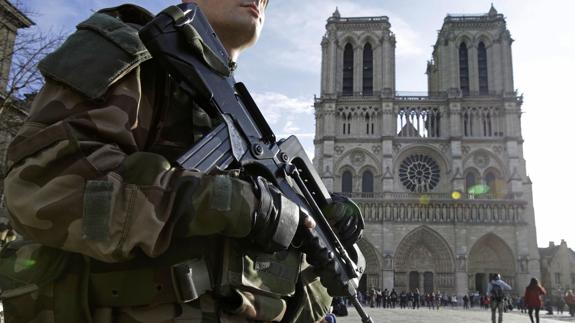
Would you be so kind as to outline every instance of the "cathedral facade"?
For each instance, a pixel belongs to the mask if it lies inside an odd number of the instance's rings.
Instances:
[[[493,8],[484,15],[448,15],[444,20],[427,67],[428,93],[399,93],[395,86],[395,39],[388,16],[343,18],[337,10],[327,21],[326,33],[322,41],[321,95],[315,101],[316,126],[314,163],[329,190],[351,196],[362,209],[366,222],[365,236],[359,243],[367,261],[367,269],[360,288],[432,291],[460,295],[473,291],[486,292],[489,273],[500,273],[520,294],[531,277],[540,277],[540,264],[536,238],[531,183],[526,173],[520,122],[522,99],[514,90],[511,46],[513,42],[504,17]]]

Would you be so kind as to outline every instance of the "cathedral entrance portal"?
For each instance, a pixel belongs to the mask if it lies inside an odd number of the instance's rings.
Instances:
[[[395,288],[399,291],[412,291],[416,288],[419,288],[420,292],[431,292],[436,289],[450,293],[455,293],[455,272],[454,259],[451,249],[445,240],[435,231],[423,225],[409,233],[400,243],[395,252],[395,262],[394,266],[395,278]]]
[[[478,240],[471,249],[469,256],[470,289],[485,293],[487,286],[488,278],[491,273],[500,273],[503,279],[512,286],[515,286],[514,282],[516,273],[514,256],[512,251],[505,241],[493,233],[489,233]]]
[[[381,257],[377,249],[366,239],[364,238],[358,241],[358,245],[365,258],[366,264],[365,271],[360,281],[359,286],[359,290],[365,293],[372,288],[382,288],[383,283],[383,279],[381,276],[382,268],[383,270]]]
[[[487,282],[487,278],[486,274],[482,273],[479,273],[475,274],[475,288],[480,294],[485,295],[486,291]]]

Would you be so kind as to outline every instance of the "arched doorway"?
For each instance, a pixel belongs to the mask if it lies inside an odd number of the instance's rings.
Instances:
[[[357,244],[363,254],[365,258],[366,264],[366,268],[359,285],[359,290],[365,293],[365,292],[373,287],[378,288],[382,287],[383,282],[381,277],[382,267],[382,258],[377,250],[366,238],[362,238]]]
[[[423,289],[424,293],[431,293],[435,290],[434,285],[434,277],[433,272],[429,272],[429,271],[424,273],[423,282]]]
[[[395,278],[395,288],[399,291],[413,290],[418,287],[420,291],[429,292],[436,290],[444,292],[451,293],[455,292],[455,265],[453,254],[447,242],[435,231],[423,225],[409,233],[400,243],[395,253],[395,262],[394,266]]]
[[[472,247],[469,256],[469,273],[470,275],[469,286],[471,290],[476,290],[483,294],[486,292],[489,275],[492,273],[500,273],[504,280],[514,286],[514,282],[516,273],[515,262],[515,258],[511,249],[503,239],[492,233],[488,233],[479,239]]]
[[[417,271],[411,271],[409,274],[409,290],[412,291],[417,290],[415,289],[420,289],[420,273]]]

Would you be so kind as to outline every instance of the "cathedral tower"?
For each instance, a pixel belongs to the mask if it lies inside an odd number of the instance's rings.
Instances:
[[[360,244],[369,262],[362,288],[375,287],[404,290],[440,291],[459,295],[476,290],[485,292],[488,274],[499,272],[520,291],[532,276],[538,277],[540,272],[532,198],[531,183],[526,173],[520,122],[522,99],[514,90],[511,51],[512,40],[504,16],[492,8],[488,13],[480,15],[449,15],[445,18],[426,71],[429,91],[426,95],[403,95],[395,90],[395,39],[388,17],[343,18],[337,10],[328,20],[322,44],[322,71],[321,96],[316,101],[315,165],[329,189],[353,197],[363,210],[367,223],[365,238]]]

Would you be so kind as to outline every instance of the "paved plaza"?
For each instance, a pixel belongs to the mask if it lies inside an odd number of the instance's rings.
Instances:
[[[472,323],[490,323],[491,313],[487,310],[480,310],[478,309],[465,311],[461,309],[454,310],[450,309],[431,310],[425,309],[414,310],[398,309],[382,309],[366,308],[366,310],[372,317],[375,323]],[[514,311],[510,313],[504,313],[503,323],[530,323],[528,315]],[[541,315],[540,323],[550,323],[575,322],[575,318],[565,315],[555,315],[551,316],[545,315]],[[361,323],[360,319],[353,308],[348,308],[349,316],[345,317],[338,317],[337,323]]]

